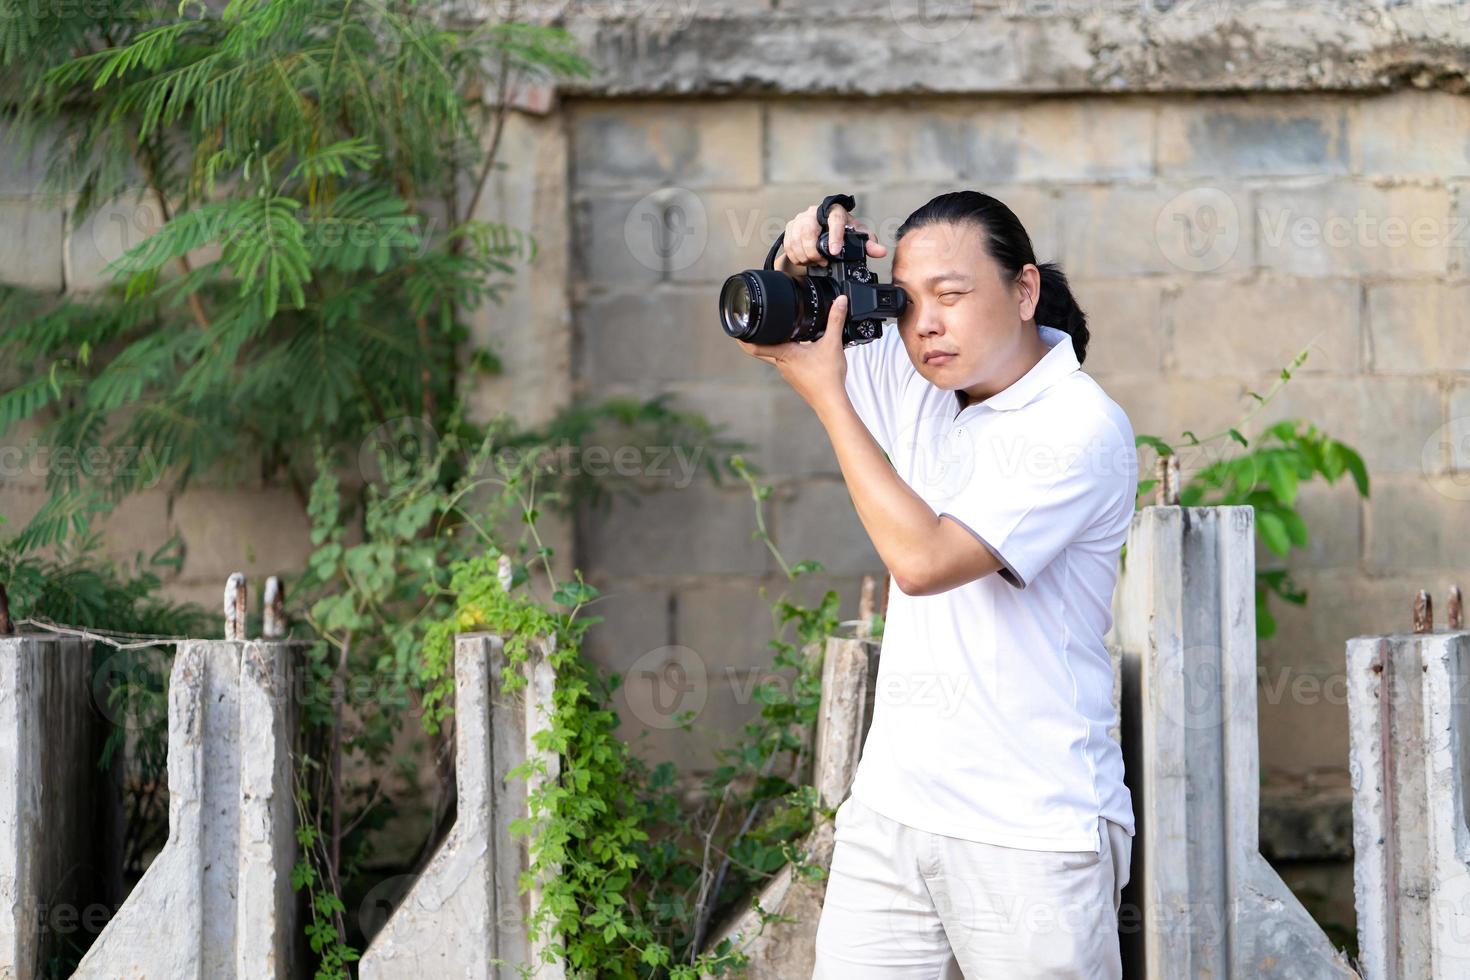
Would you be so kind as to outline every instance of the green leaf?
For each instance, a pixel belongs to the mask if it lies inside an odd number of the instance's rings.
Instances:
[[[1280,455],[1272,455],[1268,462],[1266,472],[1267,481],[1278,502],[1285,508],[1289,508],[1294,504],[1298,491],[1298,479],[1295,467]]]
[[[1172,455],[1174,451],[1172,447],[1166,442],[1159,437],[1143,434],[1135,436],[1135,446],[1138,447],[1146,445],[1154,449],[1159,455],[1163,456]]]
[[[1249,446],[1247,439],[1240,433],[1238,429],[1232,427],[1228,430],[1230,437],[1245,447]]]
[[[1257,513],[1257,524],[1263,540],[1269,549],[1278,555],[1283,556],[1287,555],[1291,547],[1290,536],[1282,519],[1278,514],[1268,511],[1262,511]]]
[[[557,589],[553,596],[554,601],[563,606],[574,607],[584,604],[596,598],[600,593],[596,588],[584,582],[577,581],[564,584]]]

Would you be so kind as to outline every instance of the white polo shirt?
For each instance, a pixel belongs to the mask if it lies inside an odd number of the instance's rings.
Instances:
[[[1117,717],[1112,705],[1113,669],[1102,639],[1112,624],[1111,603],[1120,552],[1133,514],[1137,472],[1133,433],[1127,415],[1078,364],[1069,335],[1048,326],[1038,328],[1050,351],[1020,380],[983,401],[961,408],[957,393],[936,388],[916,371],[895,328],[889,326],[878,341],[848,348],[847,390],[859,415],[906,482],[937,512],[961,523],[997,555],[1004,569],[939,595],[911,598],[891,583],[872,721],[851,793],[872,809],[912,828],[1015,848],[1100,851],[1099,815],[1135,831],[1120,747],[1107,734]]]

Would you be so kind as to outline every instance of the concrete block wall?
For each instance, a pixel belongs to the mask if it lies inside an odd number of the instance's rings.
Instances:
[[[1280,633],[1261,647],[1263,762],[1274,781],[1345,790],[1346,700],[1340,653],[1344,637],[1407,621],[1408,600],[1422,583],[1453,579],[1465,516],[1470,357],[1461,322],[1469,293],[1470,101],[1447,92],[1408,90],[1390,93],[1168,94],[882,98],[577,99],[569,103],[575,385],[580,394],[671,392],[758,448],[750,454],[778,487],[769,509],[772,534],[788,558],[822,560],[836,584],[877,568],[819,425],[775,373],[741,354],[716,325],[716,294],[726,275],[757,264],[792,214],[837,189],[857,194],[860,214],[887,244],[904,217],[936,193],[968,186],[1010,203],[1031,232],[1039,259],[1060,261],[1092,323],[1086,368],[1128,412],[1136,430],[1181,443],[1184,429],[1205,436],[1237,423],[1302,347],[1311,348],[1306,364],[1254,424],[1301,416],[1361,450],[1373,480],[1373,499],[1361,502],[1347,483],[1306,485],[1300,503],[1313,540],[1287,564],[1311,597],[1305,609],[1276,607]],[[699,485],[582,522],[579,558],[610,594],[594,636],[596,655],[618,668],[674,663],[692,647],[710,677],[765,663],[766,618],[756,590],[773,584],[773,563],[749,537],[753,522],[744,490]],[[724,697],[712,681],[703,711],[719,726],[756,710]],[[1186,474],[1209,462],[1229,441],[1185,456]],[[688,739],[668,737],[668,754],[688,758]],[[1263,568],[1281,564],[1262,551]]]

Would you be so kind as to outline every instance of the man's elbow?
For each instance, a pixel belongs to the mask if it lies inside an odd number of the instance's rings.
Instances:
[[[959,583],[952,582],[930,563],[916,562],[907,567],[890,569],[895,584],[900,591],[911,597],[920,597],[936,595],[949,590]]]
[[[981,578],[999,569],[1001,564],[988,549],[979,560],[971,560],[968,555],[963,561],[942,561],[941,556],[918,555],[896,567],[889,568],[895,584],[904,594],[915,598],[940,594]]]

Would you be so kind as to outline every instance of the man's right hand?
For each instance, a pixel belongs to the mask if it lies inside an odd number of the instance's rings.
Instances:
[[[805,275],[805,267],[811,264],[827,265],[830,257],[819,249],[818,240],[823,228],[817,213],[819,205],[813,205],[793,218],[785,228],[782,251],[774,264],[774,268],[792,275]],[[844,229],[850,224],[868,234],[865,253],[872,258],[881,258],[887,254],[887,250],[866,227],[852,222],[848,211],[838,203],[829,208],[827,219],[827,231],[832,252],[841,251]]]

